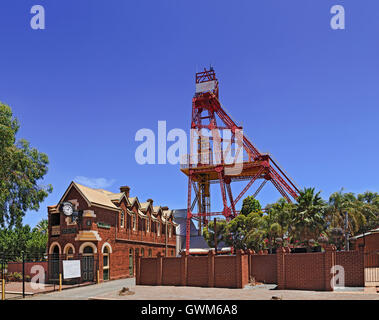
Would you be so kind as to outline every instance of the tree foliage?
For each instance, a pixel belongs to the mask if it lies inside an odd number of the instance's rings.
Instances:
[[[209,247],[214,248],[215,244],[215,234],[214,221],[210,221],[207,226],[203,229],[203,236],[207,242],[209,246]],[[225,241],[226,232],[225,231],[226,221],[224,220],[217,220],[216,223],[216,237],[218,245],[221,242]]]
[[[0,102],[0,226],[4,228],[6,226],[11,227],[16,225],[20,228],[24,215],[27,210],[38,210],[40,204],[52,190],[52,185],[38,185],[38,181],[46,175],[48,168],[48,158],[46,154],[39,152],[36,148],[31,148],[29,142],[23,139],[16,141],[16,137],[19,127],[18,121],[14,118],[10,107]]]
[[[48,233],[47,220],[42,220],[36,227],[32,229],[29,225],[19,226],[17,227],[0,229],[0,252],[8,255],[14,259],[21,259],[21,252],[24,252],[27,259],[29,258],[33,259],[42,258],[46,252],[48,239]]]
[[[316,192],[315,188],[305,188],[299,192],[300,194],[295,203],[289,203],[283,198],[274,203],[267,205],[263,214],[259,201],[250,196],[243,200],[241,214],[222,226],[224,234],[217,237],[225,239],[226,243],[236,249],[252,249],[256,250],[266,249],[271,250],[280,245],[300,245],[309,247],[320,241],[332,243],[340,249],[344,248],[345,242],[345,235],[347,231],[351,237],[379,226],[379,193],[367,191],[356,196],[352,193],[344,193],[343,189],[330,195],[328,201],[322,200],[320,191]],[[345,229],[345,211],[348,215],[348,225]]]

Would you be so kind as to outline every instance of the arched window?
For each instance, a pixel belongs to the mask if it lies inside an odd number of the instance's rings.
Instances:
[[[93,248],[90,246],[86,246],[83,251],[83,254],[93,254]]]
[[[74,258],[74,251],[72,247],[70,246],[69,245],[66,249],[66,259],[69,260],[73,260]]]
[[[105,246],[103,250],[103,280],[105,281],[109,280],[109,250],[107,246]]]
[[[152,249],[149,249],[148,252],[148,257],[152,257]]]

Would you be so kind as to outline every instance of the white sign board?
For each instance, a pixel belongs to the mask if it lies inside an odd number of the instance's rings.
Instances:
[[[81,271],[80,264],[80,260],[63,260],[63,277],[64,279],[77,278],[81,277]]]
[[[215,89],[216,87],[216,81],[214,80],[210,81],[200,83],[196,83],[196,93],[198,93],[210,91]]]

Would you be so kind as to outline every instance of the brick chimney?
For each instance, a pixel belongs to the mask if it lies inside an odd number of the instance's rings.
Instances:
[[[154,201],[152,200],[154,199],[149,199],[151,198],[147,199],[146,201],[151,203],[152,206]]]
[[[121,194],[122,192],[125,193],[126,197],[129,197],[130,187],[128,186],[121,186],[120,189]]]
[[[162,210],[166,210],[165,211],[169,209],[168,206],[164,206],[160,208],[162,208]]]

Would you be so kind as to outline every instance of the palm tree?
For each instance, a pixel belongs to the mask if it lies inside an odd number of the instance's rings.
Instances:
[[[46,219],[41,220],[39,223],[38,223],[34,229],[42,234],[47,234],[48,232],[48,220]]]
[[[351,235],[355,234],[359,231],[360,227],[366,224],[366,218],[364,214],[364,210],[367,210],[367,206],[363,202],[358,200],[353,193],[343,193],[343,187],[341,190],[330,195],[328,204],[327,213],[328,220],[330,224],[329,229],[340,228],[346,231],[349,231]],[[345,215],[346,211],[348,214],[348,225],[346,230],[345,225]]]
[[[320,191],[315,194],[315,188],[304,188],[300,193],[294,208],[292,218],[291,218],[293,233],[295,237],[302,242],[308,241],[312,239],[317,239],[325,227],[325,221],[324,216],[326,204],[324,200],[320,196]]]

